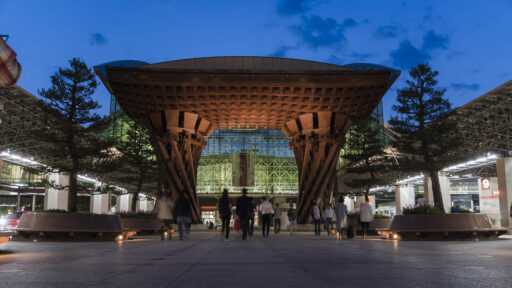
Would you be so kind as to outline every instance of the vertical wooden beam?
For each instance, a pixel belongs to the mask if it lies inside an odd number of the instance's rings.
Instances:
[[[171,199],[175,199],[180,191],[184,191],[192,209],[192,217],[194,222],[198,222],[202,219],[196,190],[197,182],[197,170],[202,150],[205,145],[205,140],[213,129],[213,127],[209,121],[199,118],[197,114],[172,110],[167,110],[157,113],[151,113],[151,123],[154,132],[158,137],[157,150],[159,153],[159,159],[164,162],[168,177],[168,187],[171,192]],[[183,114],[183,122],[179,119]]]

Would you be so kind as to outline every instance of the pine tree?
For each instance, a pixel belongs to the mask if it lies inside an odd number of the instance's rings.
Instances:
[[[142,123],[126,118],[123,122],[127,124],[126,137],[120,140],[117,147],[122,154],[121,162],[122,166],[119,172],[122,176],[118,180],[133,187],[133,197],[130,210],[135,211],[138,198],[144,186],[153,188],[156,183],[160,174],[158,170],[157,160],[155,152],[150,142],[151,138],[149,131]],[[156,189],[147,189],[147,191],[153,191]]]
[[[51,77],[51,87],[47,89],[42,89],[38,91],[47,104],[40,107],[46,111],[48,116],[39,127],[35,127],[33,132],[40,141],[46,144],[46,152],[49,157],[56,160],[48,163],[56,172],[69,172],[69,188],[69,192],[68,211],[77,211],[77,193],[78,187],[77,174],[83,167],[85,161],[90,159],[102,148],[100,144],[101,139],[87,128],[88,125],[98,121],[102,117],[92,112],[101,106],[91,98],[97,86],[97,82],[91,69],[81,60],[74,57],[70,62],[70,68],[61,68]]]
[[[449,117],[452,110],[449,101],[443,97],[447,89],[436,88],[438,71],[433,71],[428,64],[420,64],[412,69],[409,73],[412,80],[407,80],[407,87],[398,90],[397,100],[398,104],[393,106],[393,110],[397,112],[396,116],[391,117],[390,122],[394,130],[402,135],[393,145],[401,152],[400,169],[406,173],[415,172],[421,172],[431,176],[434,201],[435,205],[444,210],[438,172],[449,163],[455,160],[455,151],[460,147],[461,143],[455,121]]]
[[[379,123],[375,118],[370,117],[353,126],[347,136],[347,140],[345,152],[342,156],[343,160],[347,162],[345,169],[346,180],[344,182],[347,187],[353,188],[357,191],[363,190],[366,202],[368,200],[369,192],[371,188],[387,184],[390,181],[385,177],[385,173],[394,165],[392,159],[388,154],[383,151],[383,144],[380,138]]]

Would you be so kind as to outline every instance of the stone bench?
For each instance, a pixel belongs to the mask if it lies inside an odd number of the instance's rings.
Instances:
[[[119,217],[114,215],[96,214],[60,213],[27,213],[23,214],[18,224],[16,240],[73,240],[77,241],[84,240],[120,240],[124,238],[122,224]]]
[[[494,227],[486,214],[465,213],[459,214],[439,214],[417,215],[398,215],[394,217],[389,230],[390,236],[395,235],[394,239],[398,238],[406,240],[436,240],[449,239],[454,240],[483,239],[496,239],[500,235],[508,232],[509,228]]]

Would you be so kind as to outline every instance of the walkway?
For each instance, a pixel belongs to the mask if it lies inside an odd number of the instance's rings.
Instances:
[[[234,239],[228,242],[222,241],[217,233],[192,233],[188,240],[182,241],[137,240],[120,243],[102,242],[89,243],[13,242],[0,246],[0,287],[205,287],[394,287],[510,287],[512,280],[512,241],[506,240],[487,242],[400,242],[374,240],[339,241],[325,236],[317,238],[309,234],[295,236],[281,235],[263,239],[259,234],[245,243]]]

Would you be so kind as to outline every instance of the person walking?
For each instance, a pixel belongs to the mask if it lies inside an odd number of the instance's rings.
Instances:
[[[191,210],[190,205],[187,198],[185,198],[183,189],[178,192],[179,197],[177,198],[175,202],[174,213],[174,219],[176,219],[178,225],[178,229],[179,235],[180,240],[183,240],[183,229],[187,230],[187,225],[192,222],[191,221],[190,214],[191,216]]]
[[[251,203],[251,198],[247,196],[248,191],[246,188],[242,188],[242,196],[237,199],[236,207],[236,211],[237,215],[239,218],[242,230],[242,239],[244,242],[247,238],[248,229],[250,216],[250,211],[252,206]]]
[[[312,210],[315,232],[316,237],[317,236],[320,236],[321,230],[321,215],[320,210],[317,203],[315,202],[313,207]]]
[[[368,239],[368,235],[369,226],[370,222],[372,222],[374,218],[372,207],[370,203],[369,204],[369,199],[367,195],[365,195],[365,202],[360,204],[360,221],[362,225],[363,235],[363,239]]]
[[[271,217],[274,212],[272,205],[269,201],[266,200],[266,197],[262,197],[262,202],[259,207],[259,211],[261,211],[262,219],[262,233],[264,238],[268,238],[270,229]]]
[[[296,210],[293,203],[290,203],[289,206],[289,210],[288,208],[287,214],[289,221],[290,231],[290,235],[293,235],[294,230],[297,223],[296,218]]]
[[[337,237],[340,241],[343,237],[343,235],[347,228],[348,221],[347,220],[348,210],[347,212],[347,207],[344,203],[344,197],[340,196],[338,200],[338,204],[337,204],[335,209],[336,219],[336,229],[338,233]]]
[[[218,211],[221,218],[222,224],[222,235],[225,241],[228,241],[229,237],[230,227],[230,223],[232,211],[232,200],[229,198],[227,189],[224,189],[221,198],[219,199],[218,206]]]
[[[255,215],[256,205],[254,202],[254,198],[250,197],[250,205],[249,220],[248,235],[251,236],[252,236],[254,231]]]
[[[329,235],[330,237],[333,226],[332,220],[334,216],[334,210],[331,204],[327,204],[324,212],[325,222],[325,228],[327,231],[328,237]]]
[[[276,203],[274,211],[274,231],[276,235],[279,234],[281,226],[281,210],[279,204],[280,203]]]

